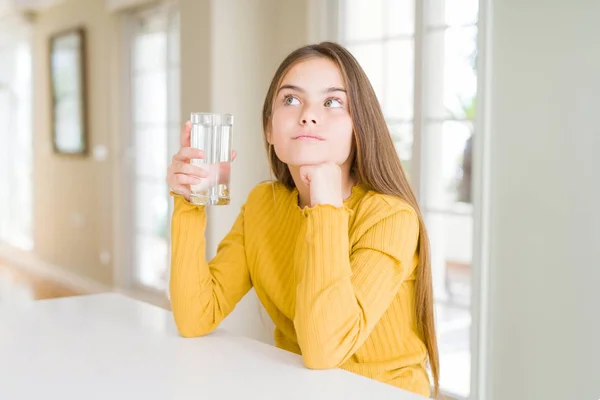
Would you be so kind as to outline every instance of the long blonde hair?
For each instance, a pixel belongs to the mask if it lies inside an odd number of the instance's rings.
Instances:
[[[325,42],[302,47],[290,53],[277,70],[268,90],[263,107],[263,127],[269,160],[273,174],[277,180],[292,190],[295,185],[287,165],[281,161],[270,147],[267,137],[271,121],[271,114],[277,89],[287,72],[296,64],[310,58],[323,57],[335,62],[339,68],[343,77],[348,95],[349,112],[353,122],[353,153],[352,172],[359,182],[368,188],[380,193],[398,197],[409,203],[417,213],[420,224],[420,231],[418,247],[419,257],[415,287],[415,299],[417,323],[420,335],[426,348],[433,381],[434,393],[436,397],[439,389],[439,361],[434,319],[432,279],[430,261],[430,247],[427,233],[419,206],[404,172],[375,93],[365,73],[355,58],[343,47],[333,42]]]

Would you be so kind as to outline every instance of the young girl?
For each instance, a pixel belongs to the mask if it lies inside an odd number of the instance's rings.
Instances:
[[[172,219],[172,260],[170,289],[173,314],[180,333],[186,337],[201,336],[214,330],[252,286],[275,324],[274,338],[277,347],[302,355],[307,368],[321,369],[338,367],[427,396],[431,389],[426,367],[430,366],[434,393],[438,390],[438,354],[434,324],[428,238],[418,206],[402,168],[375,94],[364,72],[351,54],[339,45],[328,42],[299,48],[282,62],[271,83],[263,107],[264,135],[275,182],[260,184],[253,189],[229,233],[220,244],[215,258],[206,262],[204,231],[206,216],[204,207],[189,204],[190,186],[207,176],[204,170],[189,163],[190,159],[203,157],[202,152],[189,147],[190,124],[186,124],[182,136],[182,146],[169,168],[167,181],[175,197],[175,207]]]

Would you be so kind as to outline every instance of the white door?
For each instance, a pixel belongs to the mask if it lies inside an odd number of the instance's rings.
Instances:
[[[170,231],[169,220],[172,204],[165,181],[168,162],[178,147],[180,127],[179,110],[179,18],[176,7],[162,5],[149,9],[144,9],[130,15],[129,21],[130,43],[130,99],[131,103],[127,172],[129,178],[125,196],[129,230],[129,262],[132,287],[136,289],[164,292],[168,283]]]

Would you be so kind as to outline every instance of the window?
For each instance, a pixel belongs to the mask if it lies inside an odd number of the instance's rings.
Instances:
[[[367,73],[381,104],[398,152],[413,186],[417,192],[429,232],[432,249],[432,262],[441,371],[441,391],[457,397],[468,397],[470,392],[471,263],[473,254],[473,212],[471,202],[471,139],[474,133],[474,122],[477,75],[475,65],[477,36],[478,0],[427,0],[420,2],[413,0],[339,0],[339,39],[356,57]]]
[[[0,32],[0,241],[24,250],[33,250],[32,218],[32,186],[33,172],[31,114],[31,49],[28,37],[23,26],[11,32]]]
[[[179,140],[180,123],[179,118],[179,18],[175,8],[168,6],[161,6],[147,10],[132,15],[131,22],[130,68],[131,95],[130,182],[128,199],[133,202],[129,207],[131,218],[130,222],[133,240],[131,257],[133,268],[132,273],[134,286],[161,291],[166,290],[168,279],[169,251],[169,217],[171,204],[165,176],[170,157],[174,153]]]

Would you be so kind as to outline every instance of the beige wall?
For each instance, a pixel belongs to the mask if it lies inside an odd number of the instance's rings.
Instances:
[[[76,26],[85,26],[87,35],[87,67],[89,139],[89,147],[110,144],[110,101],[108,60],[110,52],[110,33],[115,30],[116,18],[107,13],[105,0],[69,0],[38,14],[34,22],[33,68],[34,90],[34,139],[35,143],[34,188],[34,229],[35,253],[42,260],[74,273],[108,285],[112,284],[112,266],[110,261],[103,264],[100,260],[101,251],[112,251],[112,231],[111,214],[112,210],[111,157],[104,161],[95,161],[91,155],[84,158],[53,155],[51,144],[49,79],[48,64],[48,39],[51,34]]]

